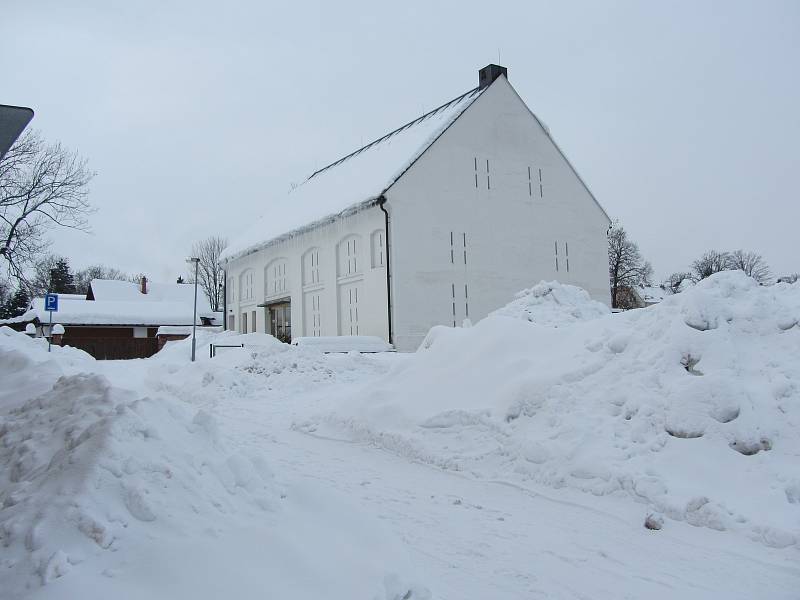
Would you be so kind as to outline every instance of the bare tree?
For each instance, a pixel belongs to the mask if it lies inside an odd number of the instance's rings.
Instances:
[[[223,302],[223,290],[224,270],[220,258],[222,252],[228,245],[227,239],[215,236],[211,236],[194,244],[192,248],[192,256],[199,258],[198,271],[198,283],[208,299],[213,311],[221,310],[221,306]],[[195,273],[190,273],[190,278],[192,281]]]
[[[30,130],[18,140],[0,162],[0,254],[4,258],[7,272],[18,281],[28,284],[24,272],[49,245],[46,234],[49,229],[57,227],[87,230],[87,217],[93,211],[87,200],[88,186],[94,175],[87,167],[87,161],[58,144],[46,144],[38,132]]]
[[[800,280],[800,273],[793,273],[781,276],[777,279],[777,283],[786,283],[793,284]]]
[[[123,272],[115,268],[107,267],[103,265],[92,265],[76,272],[74,278],[76,293],[83,294],[88,293],[89,286],[92,280],[97,279],[112,280],[129,281],[129,276]]]
[[[689,272],[676,272],[669,276],[662,284],[663,287],[672,294],[676,294],[680,292],[684,281],[693,279],[693,274]]]
[[[761,255],[754,252],[739,249],[729,254],[729,268],[732,270],[741,270],[754,279],[759,283],[763,285],[770,281],[771,277],[770,270],[766,262]]]
[[[612,300],[612,307],[617,308],[630,308],[633,296],[631,289],[639,285],[649,285],[652,274],[652,268],[649,262],[645,261],[640,252],[637,244],[629,239],[625,230],[618,223],[614,223],[608,235],[608,243],[609,271]]]
[[[699,281],[721,271],[730,270],[730,254],[727,252],[721,252],[712,250],[706,252],[698,259],[692,263],[692,273],[694,281]]]

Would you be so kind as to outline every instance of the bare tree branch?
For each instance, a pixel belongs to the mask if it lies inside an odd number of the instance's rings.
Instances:
[[[766,262],[761,255],[754,252],[746,251],[739,249],[729,254],[729,261],[728,268],[732,270],[740,270],[756,280],[760,284],[764,285],[771,280],[771,275],[770,270]]]
[[[613,308],[629,308],[632,301],[631,288],[641,285],[649,285],[652,274],[652,266],[642,257],[637,244],[630,240],[624,228],[615,222],[612,226],[608,236],[608,244],[609,272]]]
[[[198,266],[198,283],[208,299],[213,311],[221,310],[223,299],[223,287],[224,271],[220,259],[222,251],[226,248],[228,243],[226,239],[212,236],[192,245],[192,256],[200,259]],[[190,278],[194,278],[192,273]]]
[[[95,174],[88,169],[86,160],[67,150],[58,143],[47,145],[37,131],[29,131],[19,139],[0,162],[0,254],[5,260],[6,272],[28,288],[30,284],[24,273],[48,247],[47,232],[56,227],[88,230],[87,218],[94,211],[87,200],[88,186]]]

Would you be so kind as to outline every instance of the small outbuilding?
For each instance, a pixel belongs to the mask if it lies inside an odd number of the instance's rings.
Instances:
[[[98,359],[117,359],[146,358],[156,353],[159,348],[157,333],[161,326],[184,327],[192,328],[194,309],[194,284],[151,284],[144,277],[140,283],[111,280],[92,280],[87,295],[59,294],[59,310],[52,315],[53,331],[50,326],[50,313],[45,310],[44,298],[35,298],[29,310],[21,316],[0,322],[20,331],[29,331],[32,324],[38,337],[52,337],[53,343],[72,346],[83,350]],[[212,311],[206,298],[199,294],[196,326],[215,326],[222,316]]]

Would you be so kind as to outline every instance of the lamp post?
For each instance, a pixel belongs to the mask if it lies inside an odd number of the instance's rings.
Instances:
[[[196,257],[190,257],[186,259],[187,264],[194,263],[195,270],[194,279],[194,305],[192,329],[192,348],[191,361],[194,362],[196,353],[196,331],[197,309],[198,274],[199,263],[200,259]]]

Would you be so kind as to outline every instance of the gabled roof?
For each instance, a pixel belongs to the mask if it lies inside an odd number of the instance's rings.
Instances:
[[[274,210],[256,220],[250,228],[232,242],[224,252],[221,258],[228,260],[256,251],[276,241],[290,237],[344,214],[353,212],[376,203],[379,199],[419,157],[487,88],[475,88],[318,170],[296,188],[289,192],[285,200],[286,210],[281,210],[280,205],[273,205]]]
[[[139,284],[127,281],[95,279],[90,282],[91,297],[96,301],[131,302],[157,303],[166,302],[174,302],[192,305],[194,300],[194,284],[160,283],[147,282],[147,294],[141,294]],[[198,295],[198,313],[204,313],[210,311],[210,306],[206,297],[201,291]]]
[[[191,325],[193,318],[193,303],[171,301],[157,302],[98,300],[94,301],[84,300],[74,300],[59,305],[59,311],[53,314],[53,322],[65,325],[120,325],[134,326]],[[49,322],[49,313],[44,310],[44,298],[34,298],[31,309],[23,316],[22,322],[31,321],[36,318],[43,323]],[[201,324],[201,315],[206,316],[210,311],[201,311],[198,306],[197,326]]]

